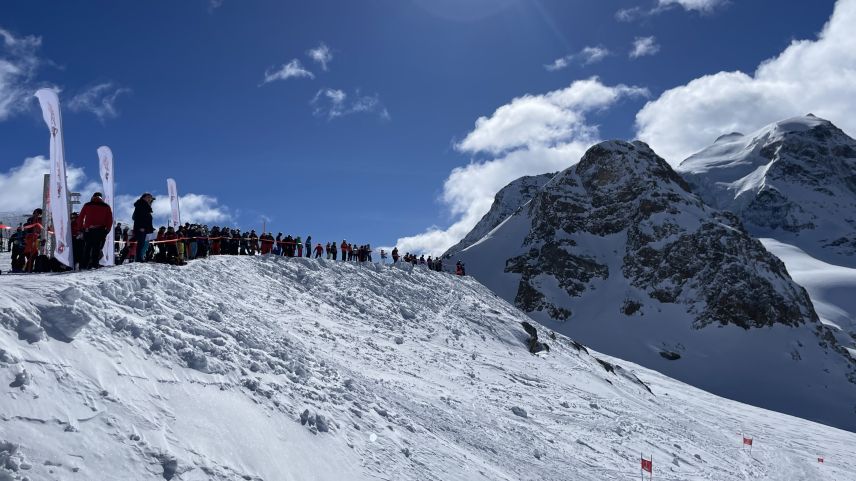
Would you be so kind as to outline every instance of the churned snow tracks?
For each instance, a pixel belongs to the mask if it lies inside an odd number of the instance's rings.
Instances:
[[[6,475],[36,479],[310,480],[373,479],[408,480],[588,480],[625,479],[638,473],[639,452],[653,453],[657,478],[691,480],[788,479],[789,473],[808,473],[804,479],[845,479],[856,467],[846,451],[856,444],[854,434],[721,399],[629,363],[580,349],[561,336],[551,340],[542,326],[536,326],[552,351],[534,357],[528,351],[521,321],[529,319],[472,279],[408,267],[362,266],[307,259],[225,257],[196,261],[182,268],[159,265],[132,265],[75,275],[0,276],[0,379],[11,385],[0,393],[0,442],[9,443],[16,472],[4,467]],[[751,458],[738,454],[740,430],[755,430],[758,440]],[[819,469],[811,446],[824,450],[827,462]]]

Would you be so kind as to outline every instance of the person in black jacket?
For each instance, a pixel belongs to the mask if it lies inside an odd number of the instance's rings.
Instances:
[[[134,240],[137,246],[136,257],[136,262],[146,262],[147,240],[147,235],[154,232],[153,224],[152,209],[151,205],[155,198],[149,193],[144,193],[134,204],[134,212],[132,217],[134,222]]]

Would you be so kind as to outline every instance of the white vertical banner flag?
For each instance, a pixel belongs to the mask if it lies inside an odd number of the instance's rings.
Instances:
[[[100,175],[102,180],[104,201],[115,213],[114,206],[114,189],[115,185],[113,163],[113,155],[111,149],[106,146],[102,146],[97,149],[99,161]],[[103,255],[100,261],[101,266],[111,266],[115,265],[115,250],[113,226],[115,225],[115,216],[113,223],[109,228],[106,240],[102,249]]]
[[[171,208],[171,223],[174,228],[178,228],[181,224],[180,215],[179,201],[176,184],[174,179],[168,178],[167,183],[168,191]]]
[[[50,182],[50,208],[56,242],[54,250],[54,257],[59,261],[69,267],[73,266],[72,237],[69,215],[69,210],[66,171],[64,155],[64,144],[58,95],[53,89],[39,89],[35,94],[39,101],[45,121],[50,131],[50,159],[51,163]]]

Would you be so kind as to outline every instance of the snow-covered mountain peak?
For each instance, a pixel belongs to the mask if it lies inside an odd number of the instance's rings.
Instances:
[[[731,132],[733,133],[725,134],[717,138],[714,143],[716,143],[723,142],[742,137],[744,136],[744,134],[740,132]]]
[[[667,190],[676,185],[682,190],[689,192],[689,188],[685,181],[673,171],[673,169],[646,144],[640,141],[629,142],[621,141],[606,141],[591,147],[576,166],[571,167],[591,196],[596,197],[619,195],[619,201],[628,200],[643,194],[648,189]],[[597,200],[608,201],[610,199],[603,198]]]
[[[799,246],[816,257],[833,263],[856,267],[856,147],[856,141],[828,121],[810,114],[774,123],[746,136],[733,136],[723,139],[685,160],[677,169],[705,201],[719,208],[735,212],[754,235],[779,238]]]
[[[743,166],[741,172],[748,173],[752,168],[767,164],[771,159],[772,152],[770,146],[778,142],[789,141],[808,141],[846,135],[827,120],[809,114],[805,116],[792,118],[773,123],[747,135],[736,132],[719,137],[714,144],[683,161],[677,169],[681,174],[691,174],[708,173],[719,168]]]
[[[820,322],[806,291],[792,280],[783,263],[752,238],[735,215],[709,207],[667,163],[643,143],[613,141],[592,146],[579,163],[553,177],[530,202],[483,239],[456,257],[468,264],[468,272],[535,319],[608,353],[618,354],[719,393],[793,413],[840,411],[838,416],[851,417],[854,407],[852,403],[840,410],[825,404],[807,384],[795,389],[793,379],[834,372],[835,397],[856,395],[856,364]],[[742,358],[746,364],[767,369],[734,375],[730,362],[733,357]],[[797,350],[811,349],[813,354],[791,354],[791,358],[814,359],[806,362],[783,362],[782,352],[791,352],[794,339],[800,339]],[[799,405],[770,398],[769,393],[777,391],[804,398]]]
[[[477,242],[521,207],[530,201],[533,197],[555,174],[550,173],[533,176],[523,176],[510,183],[498,192],[490,209],[466,236],[459,242],[447,250],[444,256],[449,257],[454,255]]]

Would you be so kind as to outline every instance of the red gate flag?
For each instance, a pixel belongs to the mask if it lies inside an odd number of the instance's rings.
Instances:
[[[743,440],[743,444],[746,445],[752,446],[753,444],[753,439],[751,438],[746,438],[744,435]]]
[[[650,473],[652,473],[653,467],[653,465],[652,460],[647,460],[643,458],[641,460],[641,469]]]

